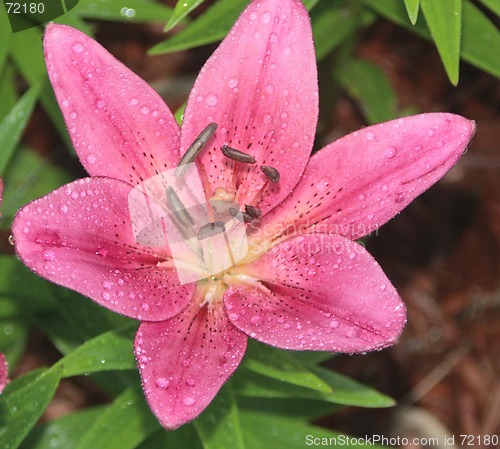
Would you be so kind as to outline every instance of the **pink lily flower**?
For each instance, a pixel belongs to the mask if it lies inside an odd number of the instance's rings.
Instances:
[[[4,354],[0,353],[0,393],[1,393],[9,382],[8,375],[8,364],[5,358]],[[1,179],[0,181],[0,204],[1,202]]]
[[[47,26],[44,43],[48,72],[78,156],[91,177],[68,184],[20,209],[12,228],[17,252],[22,261],[40,276],[77,291],[112,310],[141,321],[134,344],[147,402],[164,427],[172,430],[199,416],[241,362],[249,336],[270,345],[293,350],[360,352],[384,348],[396,342],[406,321],[405,306],[380,267],[362,246],[354,241],[384,224],[453,167],[474,133],[474,123],[459,116],[445,113],[422,114],[368,127],[334,142],[310,158],[318,115],[318,92],[315,56],[309,17],[300,0],[258,0],[251,3],[200,72],[188,101],[181,130],[161,98],[144,82],[90,38],[73,28],[54,24]],[[161,216],[159,229],[166,230],[162,211],[176,209],[174,220],[195,223],[183,252],[203,257],[186,263],[188,272],[198,272],[197,281],[183,282],[170,243],[158,240],[152,223],[143,223],[138,234],[133,227],[145,217],[131,210],[130,192],[145,185],[159,188],[147,198],[151,216]],[[191,147],[187,160],[196,166],[211,219],[203,227],[184,200],[166,192],[158,177],[177,168],[182,156],[208,125],[207,143],[196,158]],[[189,246],[203,244],[202,229],[213,238],[225,236],[225,255],[233,251],[226,227],[231,217],[245,220],[246,251],[221,272],[213,273],[204,264],[210,251]],[[174,223],[177,235],[189,229]]]

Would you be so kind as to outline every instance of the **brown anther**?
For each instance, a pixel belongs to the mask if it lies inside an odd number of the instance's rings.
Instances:
[[[170,186],[166,188],[167,204],[168,207],[173,213],[178,222],[183,226],[189,226],[186,221],[192,225],[196,224],[194,220],[187,210],[182,202],[178,196],[174,188]]]
[[[280,179],[280,175],[279,171],[275,168],[271,166],[261,166],[260,169],[271,182],[278,182]]]
[[[230,147],[224,144],[221,148],[222,153],[227,157],[233,160],[244,163],[251,164],[256,164],[256,159],[251,155]]]
[[[188,168],[188,164],[193,162],[209,139],[212,137],[216,130],[218,125],[216,123],[212,122],[204,128],[204,130],[198,135],[194,141],[186,151],[182,157],[174,173],[176,177],[180,177],[184,175]]]
[[[262,214],[262,210],[254,206],[250,205],[245,205],[245,212],[253,218],[256,219],[260,218]]]
[[[225,224],[222,222],[211,222],[206,224],[199,228],[196,235],[197,235],[198,240],[202,240],[209,237],[225,232]]]
[[[246,212],[240,211],[234,208],[230,208],[229,211],[231,215],[240,221],[245,223],[249,223],[255,219],[251,216],[251,215]]]

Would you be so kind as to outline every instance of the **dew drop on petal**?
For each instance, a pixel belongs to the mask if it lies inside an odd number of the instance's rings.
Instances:
[[[292,52],[292,48],[290,46],[286,46],[283,51],[283,53],[287,56],[291,54]]]
[[[56,258],[56,253],[52,250],[44,250],[42,253],[42,258],[46,261],[54,261]]]
[[[74,53],[79,54],[83,52],[84,48],[83,44],[80,42],[76,42],[72,45],[72,49]]]
[[[267,114],[269,113],[265,114],[264,113],[263,120],[264,124],[268,124],[271,123],[272,119],[272,118],[271,114]]]
[[[91,164],[95,163],[96,162],[96,158],[94,154],[88,154],[86,157],[86,161]]]
[[[206,104],[211,107],[213,107],[217,104],[218,100],[218,96],[213,93],[209,93],[206,97]]]
[[[271,33],[270,36],[270,42],[274,42],[273,43],[278,41],[278,35],[275,33]]]
[[[337,320],[333,320],[329,325],[329,327],[333,329],[337,329],[340,325],[340,324]]]
[[[149,113],[149,107],[145,105],[143,106],[142,106],[140,110],[142,114],[146,115],[147,114]]]
[[[395,157],[397,152],[396,148],[392,147],[387,147],[384,153],[384,157],[388,159],[391,159]]]
[[[132,97],[131,99],[130,97],[129,103],[133,106],[137,105],[138,103],[138,99],[134,97]]]
[[[376,136],[374,132],[370,131],[369,130],[366,134],[366,139],[370,141],[374,140]]]
[[[239,82],[237,78],[230,78],[227,83],[228,87],[232,89],[238,86],[238,82]]]
[[[268,84],[265,88],[265,91],[270,94],[274,92],[274,86],[272,84]]]
[[[181,362],[181,366],[185,368],[189,368],[191,364],[189,360],[186,359]]]
[[[250,320],[250,323],[255,326],[260,326],[263,322],[263,318],[261,316],[255,315],[257,316],[253,316]]]
[[[168,389],[170,382],[168,379],[164,378],[158,378],[155,383],[158,388],[164,389]]]
[[[261,15],[261,22],[264,23],[269,23],[271,20],[272,15],[271,14],[268,10]]]
[[[97,100],[96,104],[97,108],[101,109],[104,108],[105,104],[106,104],[104,100],[100,99],[98,100]]]
[[[325,178],[322,179],[316,183],[316,189],[319,191],[324,191],[328,188],[329,184],[329,181]]]
[[[194,398],[190,397],[186,397],[183,401],[183,404],[186,406],[190,407],[196,404],[196,400]]]

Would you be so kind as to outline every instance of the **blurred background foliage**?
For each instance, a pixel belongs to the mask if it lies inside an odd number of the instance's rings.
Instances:
[[[43,27],[39,26],[13,33],[4,4],[0,2],[0,171],[5,187],[0,230],[0,352],[6,353],[13,379],[0,398],[0,448],[46,449],[50,448],[83,449],[232,448],[303,448],[306,435],[329,438],[338,435],[333,431],[310,423],[349,405],[360,407],[387,407],[393,405],[393,399],[319,365],[332,355],[317,353],[292,353],[252,343],[240,369],[198,420],[172,433],[163,432],[144,401],[132,351],[132,342],[137,323],[107,311],[75,293],[59,288],[33,275],[17,261],[8,242],[10,224],[17,209],[29,201],[73,180],[80,173],[64,123],[48,80],[41,47]],[[389,77],[379,66],[356,54],[356,45],[364,31],[380,21],[387,20],[433,43],[451,86],[460,84],[460,70],[464,62],[496,78],[500,78],[500,1],[491,0],[303,0],[311,15],[318,61],[322,64],[321,86],[337,85],[357,106],[365,124],[376,123],[419,111],[412,105],[403,107]],[[74,26],[92,36],[97,29],[113,29],[113,22],[151,24],[163,37],[150,45],[148,53],[152,56],[195,49],[221,41],[249,0],[185,0],[164,2],[151,0],[81,0],[54,21]],[[76,377],[99,398],[94,405],[51,416],[47,409],[66,378]],[[26,133],[34,111],[42,109],[59,135],[57,149],[42,152]],[[23,367],[21,363],[33,334],[51,343],[50,355],[54,361],[49,367]],[[331,99],[326,87],[324,98]]]

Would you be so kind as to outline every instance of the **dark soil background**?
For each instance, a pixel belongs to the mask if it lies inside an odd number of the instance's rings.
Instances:
[[[500,360],[497,347],[500,335],[500,81],[462,62],[459,86],[454,88],[448,81],[434,46],[386,21],[380,20],[362,34],[355,53],[381,67],[389,77],[398,94],[401,109],[411,106],[422,112],[443,111],[458,113],[478,122],[477,132],[467,153],[445,178],[415,201],[368,242],[369,248],[400,292],[408,308],[408,323],[398,345],[382,352],[356,356],[339,355],[328,365],[393,397],[401,404],[394,409],[372,410],[349,408],[319,423],[357,436],[374,435],[398,436],[473,435],[500,435]],[[147,49],[164,38],[161,26],[103,23],[96,27],[98,40],[116,56],[149,82],[161,93],[173,111],[185,101],[200,67],[216,46],[150,58],[146,53]],[[342,93],[330,104],[321,94],[332,81],[329,74],[334,58],[328,58],[320,66],[321,121],[319,127],[318,146],[365,125],[357,106]],[[64,382],[46,417],[51,418],[71,409],[99,401],[98,392],[90,393],[77,382]],[[62,144],[39,108],[25,136],[29,144],[47,154]],[[32,358],[38,358],[44,349],[33,343]],[[473,447],[491,447],[476,439]]]

